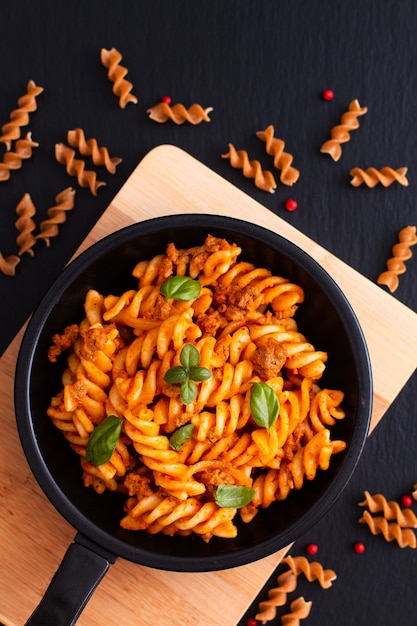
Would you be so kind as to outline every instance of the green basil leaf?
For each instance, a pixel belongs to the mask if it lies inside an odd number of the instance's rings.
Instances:
[[[208,379],[212,376],[212,372],[208,368],[202,367],[190,367],[189,372],[189,378],[192,380],[199,382],[199,381],[203,381]]]
[[[215,494],[215,500],[218,506],[235,509],[245,506],[251,502],[255,494],[255,490],[251,488],[243,486],[222,484],[217,487]]]
[[[181,363],[184,367],[188,369],[197,366],[200,360],[200,354],[198,350],[194,345],[190,344],[185,344],[182,349],[180,353],[179,359]]]
[[[186,441],[190,440],[192,436],[194,428],[193,424],[189,423],[181,427],[172,434],[169,440],[170,445],[174,450],[179,451],[182,447]]]
[[[176,384],[181,383],[186,380],[187,376],[186,370],[181,366],[174,366],[168,369],[164,375],[164,381],[172,384]]]
[[[190,301],[198,298],[201,292],[201,285],[198,281],[186,276],[172,276],[163,283],[160,288],[160,293],[168,299],[171,299],[183,301]]]
[[[194,382],[187,380],[181,384],[180,396],[181,394],[181,401],[186,405],[191,404],[195,399],[197,395],[197,388]]]
[[[250,396],[250,405],[253,418],[257,425],[266,428],[268,432],[275,423],[278,417],[280,406],[275,392],[268,384],[256,382],[252,384]]]
[[[117,444],[121,429],[123,419],[111,414],[103,420],[90,434],[86,451],[86,460],[97,466],[101,465],[109,461]]]

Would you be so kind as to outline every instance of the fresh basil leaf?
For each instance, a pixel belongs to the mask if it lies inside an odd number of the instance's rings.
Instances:
[[[235,509],[241,508],[251,502],[255,494],[255,490],[251,488],[243,486],[222,484],[217,487],[215,494],[215,500],[218,506]]]
[[[165,372],[164,377],[164,381],[172,384],[176,384],[181,383],[186,380],[187,376],[186,370],[181,366],[173,366]]]
[[[181,401],[186,405],[191,404],[195,399],[197,395],[197,388],[194,382],[187,380],[181,384],[180,394],[181,396]]]
[[[123,419],[113,415],[109,415],[91,432],[88,442],[86,452],[86,460],[97,466],[101,465],[109,461],[117,444],[122,425]]]
[[[201,285],[198,281],[186,276],[172,276],[163,283],[160,288],[160,293],[168,299],[171,299],[183,301],[190,301],[198,298],[201,292]]]
[[[200,354],[198,350],[194,345],[190,344],[185,344],[182,349],[180,353],[179,359],[183,367],[188,369],[197,366],[200,360]]]
[[[256,382],[252,384],[250,395],[250,405],[253,419],[258,426],[265,427],[268,432],[275,423],[278,417],[280,406],[275,392],[268,384]]]
[[[202,367],[190,367],[189,372],[189,377],[190,379],[198,382],[202,381],[207,380],[212,376],[212,372],[208,368]]]
[[[190,440],[192,436],[194,428],[193,424],[189,423],[181,427],[172,434],[169,440],[170,445],[174,450],[179,451],[182,447],[186,441]]]

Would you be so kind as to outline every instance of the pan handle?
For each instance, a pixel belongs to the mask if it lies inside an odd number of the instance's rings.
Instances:
[[[115,562],[117,557],[112,553],[106,551],[83,535],[78,533],[75,538],[74,543],[70,545],[48,587],[40,603],[26,623],[26,626],[73,626],[76,622],[96,588],[106,573],[110,564]]]

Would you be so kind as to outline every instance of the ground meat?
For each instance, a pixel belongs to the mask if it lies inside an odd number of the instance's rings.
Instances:
[[[272,338],[270,338],[265,344],[257,348],[257,350],[252,354],[251,359],[254,365],[254,371],[260,378],[268,380],[279,375],[286,360],[286,351],[279,342]]]
[[[226,323],[224,319],[221,316],[218,311],[210,311],[206,313],[202,313],[197,316],[197,322],[198,326],[202,329],[204,335],[215,336],[218,329],[224,327]]]
[[[52,340],[53,344],[49,347],[48,354],[48,358],[50,362],[55,362],[60,354],[64,351],[70,348],[75,342],[79,336],[80,332],[79,326],[75,324],[71,324],[65,328],[62,334],[57,334],[53,335]]]
[[[127,488],[129,496],[137,495],[139,499],[148,496],[152,495],[152,490],[150,486],[150,480],[145,476],[131,472],[126,477],[124,481],[124,486]]]

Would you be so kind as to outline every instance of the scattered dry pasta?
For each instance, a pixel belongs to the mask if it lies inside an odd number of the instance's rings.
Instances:
[[[108,69],[108,78],[113,84],[113,93],[119,97],[119,106],[124,109],[129,102],[136,103],[138,102],[138,98],[131,93],[133,86],[133,84],[125,78],[128,70],[121,65],[122,55],[117,49],[113,48],[109,50],[102,48],[101,51],[100,56],[102,64]]]
[[[85,486],[92,486],[99,494],[106,489],[127,494],[122,528],[170,535],[195,533],[208,542],[212,536],[234,538],[238,531],[233,519],[239,507],[241,519],[249,523],[260,509],[286,497],[292,489],[301,489],[305,480],[313,480],[318,470],[328,468],[331,456],[345,448],[345,442],[330,440],[329,416],[312,424],[310,418],[311,403],[321,390],[318,382],[324,371],[327,353],[317,350],[299,331],[293,316],[305,297],[301,287],[252,264],[237,260],[242,251],[237,245],[208,235],[203,245],[179,250],[171,242],[164,253],[137,263],[132,272],[139,286],[120,295],[104,295],[90,288],[85,297],[85,319],[54,336],[48,358],[54,362],[64,350],[68,352],[62,388],[52,399],[47,413],[80,458]],[[275,421],[268,429],[255,420],[250,397],[258,382],[280,403]],[[196,378],[194,397],[184,399],[182,383],[169,377],[183,367],[183,350],[193,354],[197,373],[204,370],[206,378]],[[106,458],[92,459],[93,440],[101,425],[120,428]],[[219,501],[218,489],[241,489],[250,497],[238,507],[231,507]],[[166,290],[170,284],[180,285],[184,282],[194,290],[188,299],[177,299]],[[336,396],[329,390],[332,410],[341,419],[343,394]]]
[[[401,528],[411,527],[416,528],[417,526],[417,518],[411,509],[402,509],[396,501],[387,501],[384,495],[380,494],[371,495],[368,491],[364,491],[365,500],[359,503],[360,506],[367,506],[371,513],[383,512],[383,516],[388,520],[395,520]]]
[[[20,258],[15,255],[2,256],[4,255],[0,252],[0,271],[4,274],[8,276],[15,276],[15,269],[19,262],[20,262]]]
[[[329,154],[335,162],[340,159],[342,152],[341,144],[350,141],[350,131],[359,128],[359,124],[358,117],[367,113],[367,107],[360,107],[358,100],[353,100],[349,105],[349,110],[342,115],[340,124],[332,128],[331,133],[331,139],[323,143],[320,149],[320,152]]]
[[[56,204],[48,209],[48,218],[42,221],[39,226],[40,232],[36,237],[36,239],[43,239],[49,248],[50,243],[50,238],[58,235],[59,231],[59,225],[65,222],[67,218],[67,212],[73,209],[74,205],[75,190],[69,186],[58,194],[55,199]]]
[[[312,602],[310,601],[306,602],[302,596],[292,601],[290,605],[290,613],[286,614],[281,617],[281,622],[282,626],[299,626],[301,619],[306,619],[309,615],[311,610]]]
[[[264,131],[257,131],[256,136],[266,143],[266,153],[274,157],[274,167],[279,170],[281,170],[280,181],[287,186],[292,186],[298,179],[301,173],[296,168],[292,167],[293,158],[291,154],[284,152],[285,145],[284,140],[274,137],[274,129],[273,125],[269,125]]]
[[[26,252],[32,256],[34,255],[33,248],[36,242],[36,237],[32,234],[36,227],[35,221],[31,218],[36,214],[36,208],[29,193],[26,192],[16,207],[16,214],[19,216],[15,223],[16,228],[20,234],[18,236],[16,240],[19,247],[18,255],[20,256]]]
[[[293,557],[289,555],[283,559],[283,562],[287,564],[292,572],[297,576],[303,573],[309,582],[317,580],[323,589],[327,589],[331,587],[333,582],[336,578],[336,573],[330,569],[324,569],[322,565],[318,562],[310,562],[306,557],[300,556]]]
[[[16,142],[14,151],[9,151],[4,154],[3,159],[0,163],[0,181],[4,181],[10,179],[10,170],[19,170],[22,166],[22,161],[28,159],[32,156],[32,149],[39,146],[39,144],[33,141],[31,137],[31,133],[27,133],[26,138],[17,140]]]
[[[22,96],[18,99],[18,108],[14,110],[10,113],[10,121],[2,126],[2,134],[0,137],[0,142],[5,144],[8,151],[11,149],[11,144],[13,140],[19,139],[21,132],[21,127],[26,126],[29,122],[29,113],[36,111],[37,107],[36,97],[43,91],[42,87],[37,86],[33,80],[30,80],[27,85],[27,93]]]
[[[196,125],[202,122],[210,122],[209,113],[214,109],[210,107],[203,108],[200,104],[193,104],[187,109],[183,104],[179,103],[172,106],[165,102],[160,102],[147,110],[150,119],[160,123],[164,123],[169,120],[172,120],[176,124],[180,125],[186,122]]]
[[[93,138],[86,140],[83,129],[79,128],[72,130],[68,130],[67,139],[70,146],[79,150],[82,156],[91,156],[95,166],[104,166],[110,174],[115,174],[117,165],[121,163],[122,159],[118,157],[110,157],[107,148],[98,146],[97,139]]]
[[[360,523],[366,523],[372,534],[382,534],[385,540],[389,542],[396,540],[400,548],[408,547],[415,548],[417,544],[415,533],[409,528],[403,528],[396,522],[389,522],[383,516],[373,517],[368,511],[364,511],[363,515],[359,520]]]
[[[229,152],[220,156],[230,159],[231,167],[243,169],[243,175],[248,178],[253,178],[256,186],[261,189],[268,192],[273,193],[277,186],[274,176],[270,171],[263,170],[259,161],[255,160],[249,160],[248,153],[244,150],[237,151],[233,145],[234,144],[229,143]]]
[[[391,292],[393,292],[398,288],[399,282],[398,276],[406,272],[406,268],[404,261],[408,260],[412,257],[411,246],[417,244],[416,226],[407,226],[399,232],[398,237],[399,242],[393,246],[392,251],[393,256],[386,262],[387,270],[378,275],[377,283],[388,287]]]
[[[351,169],[350,174],[352,177],[350,184],[355,187],[361,186],[363,183],[368,187],[372,188],[381,183],[385,188],[396,182],[404,186],[408,186],[408,180],[406,176],[407,172],[407,167],[403,167],[396,169],[396,170],[390,167],[383,167],[381,170],[371,167],[364,170],[358,167]]]
[[[273,588],[268,591],[268,599],[260,602],[259,605],[259,611],[256,615],[255,618],[264,624],[268,621],[275,619],[276,615],[276,607],[283,606],[287,603],[287,595],[296,589],[297,583],[297,576],[289,569],[278,576],[278,586]]]
[[[99,188],[107,184],[103,181],[97,180],[96,172],[92,170],[85,170],[85,161],[75,158],[75,151],[71,148],[62,143],[57,143],[55,146],[55,156],[57,161],[61,164],[66,166],[66,170],[69,175],[76,177],[79,185],[84,188],[88,187],[93,195],[96,196]]]

